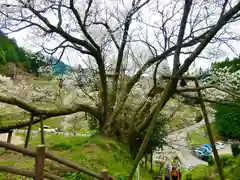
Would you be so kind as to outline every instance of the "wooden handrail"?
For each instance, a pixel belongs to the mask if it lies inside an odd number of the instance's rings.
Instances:
[[[23,176],[28,177],[34,178],[35,177],[35,173],[32,171],[27,171],[19,169],[15,167],[4,165],[0,165],[0,171],[7,172],[7,173],[11,173]],[[45,177],[52,180],[63,180],[65,179],[58,176],[45,172],[44,173],[44,177]]]
[[[45,156],[46,158],[54,161],[69,167],[81,172],[82,172],[88,175],[96,178],[99,179],[103,180],[102,174],[94,172],[75,163],[67,159],[65,159],[61,157],[59,157],[49,152],[45,152]],[[0,140],[0,147],[3,147],[8,149],[14,151],[27,155],[34,157],[36,157],[36,152],[30,149],[26,148],[25,148],[8,143]],[[109,175],[109,179],[115,179],[114,177],[110,176]]]

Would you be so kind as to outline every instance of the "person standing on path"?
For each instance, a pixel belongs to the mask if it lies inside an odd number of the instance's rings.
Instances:
[[[172,166],[170,162],[168,162],[166,166],[164,176],[165,176],[165,180],[171,180],[171,178]]]
[[[171,173],[172,180],[179,180],[178,171],[176,167],[173,167]]]
[[[74,129],[72,132],[75,137],[76,135],[76,131]]]

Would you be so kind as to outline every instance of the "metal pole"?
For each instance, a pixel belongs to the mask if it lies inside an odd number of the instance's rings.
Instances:
[[[140,180],[140,168],[139,164],[138,164],[136,172],[136,180]]]

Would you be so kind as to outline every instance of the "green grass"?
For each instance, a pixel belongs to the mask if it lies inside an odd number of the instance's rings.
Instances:
[[[65,137],[61,135],[45,135],[45,140],[48,147],[48,150],[62,157],[67,158],[94,171],[99,172],[104,169],[108,169],[110,174],[116,177],[120,177],[127,176],[131,168],[132,160],[128,151],[128,147],[124,144],[115,141],[104,136],[99,135],[95,135],[90,137]],[[23,156],[19,159],[15,152],[8,154],[4,154],[0,155],[1,163],[16,166],[25,169],[33,168],[33,160],[27,159],[28,157]],[[58,164],[54,163],[48,160],[45,167],[52,172],[55,172],[60,175],[64,175],[69,171]],[[40,139],[39,135],[32,135],[29,148],[35,149],[35,145],[40,144]],[[151,174],[141,169],[141,179],[145,180],[152,179]],[[7,173],[0,173],[0,177],[6,177],[6,174]],[[7,174],[10,177],[15,177],[17,176]],[[86,176],[83,177],[86,178]]]
[[[29,121],[31,115],[27,114],[24,116],[23,116],[19,113],[6,113],[1,115],[0,116],[0,126],[13,125],[17,123],[22,122]],[[53,117],[46,120],[44,120],[44,125],[47,125],[53,128],[57,128],[60,127],[61,123],[64,119],[64,116],[59,116],[57,117]],[[77,125],[76,123],[76,131],[79,133],[84,133],[89,131],[85,128],[84,130],[83,128],[81,120]],[[32,130],[36,130],[40,127],[40,123],[39,123],[32,125]],[[68,131],[72,131],[73,127],[70,126],[68,130]],[[27,127],[25,127],[21,129],[27,129]]]
[[[207,130],[205,126],[204,127],[200,127],[197,131],[193,132],[190,136],[191,142],[191,144],[197,145],[204,144],[208,144],[210,143],[209,139],[207,135]],[[211,128],[215,141],[220,140],[224,140],[224,137],[221,136],[217,130],[215,126],[215,124],[211,124]],[[206,133],[206,137],[204,137],[198,134],[200,133],[204,133],[204,132]]]
[[[24,117],[17,113],[7,113],[5,114],[0,116],[0,124],[3,126],[15,124],[19,122],[29,121],[30,117],[29,115],[24,116]],[[60,126],[61,122],[62,121],[64,117],[62,116],[58,116],[60,117],[56,117],[50,118],[44,121],[44,124],[49,126],[53,128],[56,128]],[[37,130],[40,126],[40,123],[36,123],[38,124],[34,124],[32,127],[33,130]],[[22,129],[27,129],[27,127],[26,127]]]
[[[240,180],[240,156],[236,157],[234,157],[231,155],[225,155],[220,157],[224,171],[224,173],[226,180]],[[216,166],[199,165],[190,171],[184,171],[182,180],[187,180],[187,176],[192,176],[192,180],[209,180],[211,176],[212,176],[216,177],[213,179],[218,180],[219,180],[219,177],[218,172]]]

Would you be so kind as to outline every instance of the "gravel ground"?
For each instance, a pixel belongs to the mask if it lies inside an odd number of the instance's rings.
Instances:
[[[18,136],[17,137],[15,133],[13,133],[11,141],[12,144],[17,145],[23,144],[24,142],[22,138],[23,137]],[[2,133],[4,134],[0,134],[0,140],[5,141],[7,141],[8,133]]]

